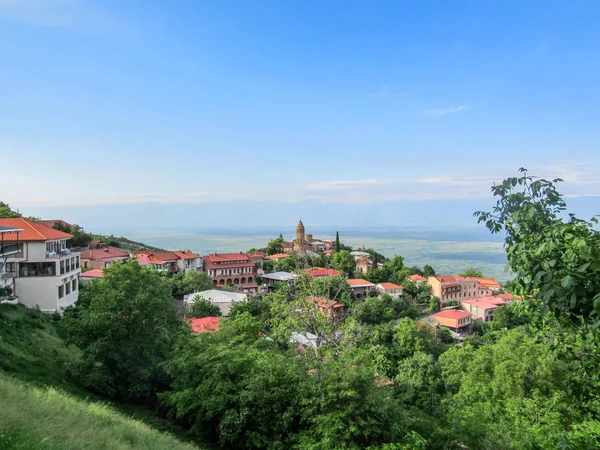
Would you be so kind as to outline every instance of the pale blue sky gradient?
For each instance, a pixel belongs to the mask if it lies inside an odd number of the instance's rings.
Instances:
[[[0,152],[2,156],[1,199],[19,207],[157,202],[217,202],[230,200],[360,202],[442,199],[474,199],[489,196],[489,186],[525,166],[535,175],[565,178],[563,189],[569,196],[585,196],[600,201],[600,175],[600,1],[293,1],[31,0],[0,0]]]

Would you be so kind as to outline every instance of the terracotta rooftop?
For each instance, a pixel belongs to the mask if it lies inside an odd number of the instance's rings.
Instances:
[[[339,302],[325,298],[326,297],[319,297],[315,298],[311,296],[309,296],[308,298],[307,296],[307,301],[311,303],[317,302],[318,306],[323,308],[330,309],[335,309],[344,307],[345,305]]]
[[[479,307],[486,309],[492,309],[505,304],[507,302],[498,296],[488,296],[486,297],[481,297],[464,300],[460,300],[460,302]]]
[[[194,333],[204,333],[209,332],[218,331],[219,327],[219,323],[220,317],[205,317],[203,318],[192,318],[187,320],[191,327]]]
[[[412,275],[408,278],[412,281],[416,281],[427,282],[427,279],[424,277],[417,274],[413,275]]]
[[[347,283],[352,287],[371,286],[375,286],[374,284],[364,279],[346,279]]]
[[[271,260],[278,261],[282,259],[286,258],[290,256],[289,254],[281,253],[277,253],[279,254],[275,254],[267,256],[266,257],[266,258]]]
[[[207,261],[214,263],[234,262],[239,261],[246,262],[250,260],[248,255],[244,253],[241,252],[237,253],[225,253],[221,254],[217,253],[207,255],[202,257]]]
[[[88,271],[81,274],[81,277],[94,278],[104,278],[105,275],[102,269],[93,269]]]
[[[129,253],[119,248],[115,247],[105,247],[101,248],[98,248],[84,251],[80,254],[82,259],[87,259],[100,260],[108,258],[117,258],[121,257],[125,258],[129,256]]]
[[[71,234],[66,233],[36,222],[32,222],[22,218],[0,218],[0,226],[16,228],[23,230],[18,234],[18,240],[21,242],[25,242],[29,241],[33,242],[38,241],[45,241],[54,240],[69,239],[73,237]],[[4,241],[17,240],[17,234],[8,234],[4,237]]]
[[[383,289],[388,290],[402,289],[402,287],[401,285],[397,285],[393,283],[389,282],[385,282],[383,283],[379,283],[379,287],[380,285]]]
[[[434,313],[434,318],[448,318],[460,320],[461,319],[469,317],[471,315],[467,312],[463,311],[453,309],[455,310],[448,310],[439,312],[435,314]]]
[[[306,271],[307,275],[311,277],[337,276],[341,274],[341,272],[334,269],[317,268],[313,268]]]
[[[188,250],[181,250],[180,251],[176,251],[172,252],[181,260],[192,259],[200,258],[200,255],[194,253]]]

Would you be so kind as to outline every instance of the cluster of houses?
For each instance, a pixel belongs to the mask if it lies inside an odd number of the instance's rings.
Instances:
[[[115,261],[135,259],[142,265],[156,270],[173,272],[204,271],[213,282],[215,288],[186,295],[183,302],[190,304],[201,297],[218,306],[224,316],[228,315],[231,305],[260,293],[267,293],[280,284],[294,282],[301,274],[286,272],[265,273],[257,268],[257,262],[267,259],[275,260],[295,254],[310,255],[310,252],[321,251],[331,255],[333,242],[314,239],[306,233],[301,220],[296,228],[296,240],[284,243],[284,253],[268,256],[263,253],[214,253],[202,256],[188,250],[159,252],[151,251],[128,252],[99,241],[92,241],[87,248],[75,248],[69,245],[71,235],[53,228],[53,221],[32,221],[22,218],[0,219],[0,302],[20,303],[48,312],[60,312],[77,301],[80,285],[104,276],[103,269]],[[473,320],[492,321],[495,309],[513,299],[511,294],[501,294],[500,284],[494,279],[445,275],[426,278],[418,275],[414,275],[409,278],[417,284],[428,283],[432,294],[440,299],[443,310],[432,317],[435,322],[458,333],[468,330]],[[363,299],[375,292],[397,298],[403,296],[403,286],[387,282],[375,284],[361,278],[346,279],[356,299]],[[311,299],[324,314],[336,321],[343,320],[346,313],[344,305],[328,298]],[[352,252],[357,264],[357,273],[367,273],[373,269],[369,254],[360,250]],[[310,277],[317,278],[341,275],[336,269],[315,267],[302,271]],[[257,284],[257,275],[262,280]]]

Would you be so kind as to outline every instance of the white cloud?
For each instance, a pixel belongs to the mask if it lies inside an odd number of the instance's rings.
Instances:
[[[372,179],[367,179],[365,180],[340,180],[320,182],[306,186],[310,190],[342,190],[355,188],[359,186],[370,185],[376,185],[384,183],[380,180]]]
[[[108,11],[94,4],[89,0],[0,0],[0,15],[11,20],[51,28],[64,28],[88,34],[131,34],[137,32],[135,28],[121,21]]]
[[[459,105],[459,106],[447,108],[439,109],[428,109],[420,111],[419,114],[430,117],[439,116],[455,113],[462,111],[469,107],[466,105]]]

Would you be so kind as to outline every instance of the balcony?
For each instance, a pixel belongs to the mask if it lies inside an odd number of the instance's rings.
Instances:
[[[20,253],[21,251],[21,245],[17,243],[2,243],[4,244],[0,244],[0,256],[16,255]]]
[[[49,259],[59,259],[63,257],[68,256],[75,253],[79,253],[82,251],[82,247],[75,247],[68,249],[64,249],[57,252],[56,251],[52,251],[46,252],[46,258]]]
[[[29,277],[52,276],[56,276],[56,263],[46,263],[42,262],[40,263],[23,263],[19,264],[19,277]]]
[[[15,277],[17,273],[13,272],[4,272],[0,274],[0,280],[8,280]]]

